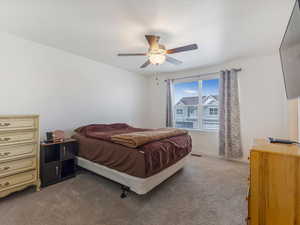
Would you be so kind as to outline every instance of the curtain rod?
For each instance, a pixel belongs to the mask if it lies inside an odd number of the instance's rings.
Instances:
[[[169,80],[177,80],[186,79],[199,77],[204,76],[215,74],[220,73],[220,71],[216,71],[218,72],[213,72],[202,74],[191,76],[182,77],[171,79]],[[232,69],[235,70],[237,72],[239,72],[243,70],[240,68],[238,69]],[[165,82],[167,81],[166,79]]]

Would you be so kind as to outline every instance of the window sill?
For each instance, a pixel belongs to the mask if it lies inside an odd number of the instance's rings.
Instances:
[[[203,133],[217,133],[220,131],[217,129],[197,129],[183,128],[177,128],[179,129],[186,130],[190,132]]]

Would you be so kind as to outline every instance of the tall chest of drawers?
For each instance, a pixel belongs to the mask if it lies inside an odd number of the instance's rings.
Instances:
[[[26,187],[34,185],[38,191],[40,187],[39,170],[39,115],[1,116],[0,114],[0,198],[8,195],[12,193],[26,188]]]

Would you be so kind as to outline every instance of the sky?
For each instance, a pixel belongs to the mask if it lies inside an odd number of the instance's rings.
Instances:
[[[179,83],[175,84],[174,87],[174,92],[175,104],[183,97],[189,97],[198,96],[198,81],[192,81],[194,82]],[[219,81],[218,79],[214,79],[212,80],[203,80],[202,83],[202,95],[206,96],[207,95],[214,95],[218,94],[219,86]]]

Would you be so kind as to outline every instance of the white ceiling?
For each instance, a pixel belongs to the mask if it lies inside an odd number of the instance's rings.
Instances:
[[[128,70],[140,73],[169,72],[211,65],[240,57],[245,57],[267,53],[278,49],[293,6],[293,0],[150,0],[31,0],[0,0],[0,30],[15,34],[24,38],[61,49],[102,62]],[[146,61],[146,57],[116,57],[117,53],[145,52],[148,46],[144,34],[155,34],[161,36],[161,43],[165,44],[168,49],[194,43],[198,44],[199,50],[172,55],[178,59],[184,61],[183,65],[176,66],[166,63],[159,66],[150,65],[147,69],[139,69],[140,65]]]

